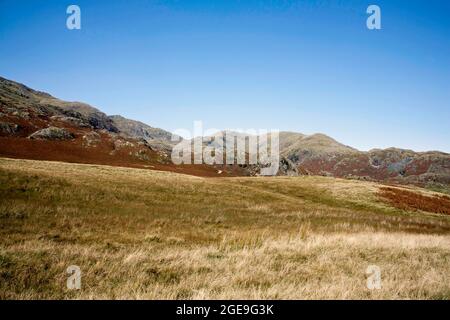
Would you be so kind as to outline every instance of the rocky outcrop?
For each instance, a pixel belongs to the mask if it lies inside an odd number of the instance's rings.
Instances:
[[[81,127],[87,127],[91,126],[81,117],[77,117],[67,116],[56,115],[58,116],[53,116],[52,115],[51,120],[64,122],[74,126]]]
[[[290,160],[288,158],[282,157],[280,161],[279,168],[279,175],[296,176],[297,176],[300,174],[299,170],[295,164]]]
[[[170,152],[175,143],[171,141],[172,135],[171,133],[162,129],[152,127],[138,121],[127,119],[123,117],[118,115],[114,115],[109,117],[121,133],[128,137],[145,140],[152,148],[158,150],[162,150]]]
[[[34,133],[29,136],[29,139],[50,140],[69,140],[74,138],[74,135],[65,129],[61,128],[54,127],[50,127],[38,131]]]
[[[328,139],[321,139],[320,143],[315,144],[310,142],[308,145],[302,145],[301,141],[296,145],[295,149],[289,148],[281,151],[284,155],[295,163],[299,169],[304,170],[312,174],[357,179],[379,181],[392,181],[402,183],[422,185],[443,184],[447,184],[450,179],[450,155],[442,152],[415,152],[411,150],[407,150],[395,148],[381,149],[375,149],[368,152],[364,152],[342,148],[336,150],[336,144],[330,140],[330,146],[324,143]]]
[[[19,130],[19,125],[12,123],[4,122],[0,122],[0,133],[2,133],[8,135],[12,135],[16,134]]]
[[[94,147],[101,143],[101,137],[97,132],[93,131],[82,136],[83,142],[83,146],[88,147]]]
[[[83,123],[89,124],[92,128],[100,130],[102,129],[110,132],[117,133],[119,132],[119,129],[115,126],[113,122],[106,114],[95,108],[87,104],[78,102],[68,102],[62,101],[54,98],[52,99],[46,99],[45,101],[56,107],[63,113],[71,117],[81,119]]]

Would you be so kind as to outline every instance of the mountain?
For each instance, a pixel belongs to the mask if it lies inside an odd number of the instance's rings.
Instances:
[[[77,102],[68,102],[60,100],[47,93],[34,90],[22,84],[2,78],[0,76],[0,106],[3,110],[4,115],[8,114],[32,122],[37,118],[44,119],[47,115],[55,119],[95,129],[103,129],[112,133],[120,133],[124,136],[137,139],[144,139],[149,145],[154,144],[159,147],[165,147],[169,149],[174,144],[170,141],[171,137],[171,133],[158,128],[154,128],[140,122],[128,119],[121,116],[108,116],[96,108],[85,103]]]
[[[367,152],[363,152],[339,143],[326,135],[320,134],[298,137],[292,140],[292,134],[286,134],[292,141],[280,149],[281,154],[296,164],[301,172],[314,175],[319,175],[366,180],[385,181],[408,184],[414,184],[439,189],[447,189],[450,184],[450,155],[439,151],[419,152],[395,148],[381,149],[374,149]],[[281,141],[283,135],[279,134]]]
[[[113,132],[118,132],[111,119],[108,118],[106,114],[91,106],[83,103],[75,102],[68,102],[57,99],[47,93],[34,90],[24,85],[0,77],[0,106],[4,115],[8,115],[16,117],[22,120],[29,120],[34,123],[38,119],[42,119],[53,116],[58,117],[64,121],[74,121],[82,125],[91,126],[96,129],[104,129]]]
[[[154,128],[143,123],[138,121],[128,119],[123,117],[119,115],[109,116],[109,117],[119,131],[129,137],[137,139],[143,139],[153,148],[161,150],[170,151],[176,143],[171,141],[172,135],[170,132],[158,128]]]
[[[47,93],[34,90],[22,84],[0,77],[0,156],[46,160],[54,160],[85,163],[93,163],[139,167],[180,172],[204,176],[255,175],[260,172],[261,165],[187,165],[175,166],[170,159],[170,153],[175,144],[171,141],[172,133],[153,127],[138,121],[127,119],[119,115],[109,116],[93,106],[79,102],[69,102],[58,99]],[[340,143],[332,138],[323,134],[306,135],[294,132],[280,132],[280,175],[318,175],[419,185],[441,190],[450,190],[450,154],[436,151],[424,152],[417,152],[395,148],[379,149],[363,152]],[[214,141],[203,145],[214,145]],[[183,143],[192,143],[190,139]]]
[[[170,140],[171,134],[164,130],[151,127],[140,122],[124,118],[120,116],[108,116],[96,108],[85,103],[64,101],[56,98],[47,93],[34,90],[22,84],[0,77],[0,156],[14,158],[19,158],[39,160],[51,160],[82,163],[105,164],[119,166],[135,167],[177,172],[201,176],[233,176],[250,175],[249,171],[238,166],[227,166],[189,165],[175,166],[170,159],[170,155],[173,144]]]
[[[327,156],[339,154],[353,154],[359,152],[356,149],[343,145],[330,137],[323,134],[319,134],[307,135],[288,132],[280,132],[280,139],[281,143],[280,148],[281,152],[293,160],[298,160],[297,157],[300,158],[310,155],[325,155]]]

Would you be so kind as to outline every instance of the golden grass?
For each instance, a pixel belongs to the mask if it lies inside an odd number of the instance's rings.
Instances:
[[[101,299],[297,299],[446,299],[450,298],[450,217],[418,211],[404,211],[383,202],[377,196],[380,186],[374,183],[319,177],[201,178],[165,172],[115,167],[20,160],[0,159],[0,299]],[[67,291],[65,270],[70,265],[79,265],[82,271],[82,290]],[[367,290],[365,272],[368,265],[378,265],[382,272],[382,290]]]

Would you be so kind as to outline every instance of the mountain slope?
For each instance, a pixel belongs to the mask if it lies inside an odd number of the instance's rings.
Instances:
[[[171,140],[171,133],[118,115],[110,116],[85,103],[61,101],[47,93],[34,90],[22,84],[0,77],[0,155],[8,157],[95,163],[143,167],[209,176],[220,175],[254,175],[259,173],[259,166],[236,165],[228,166],[210,166],[206,165],[174,166],[170,160],[170,154],[174,144]],[[450,155],[442,152],[418,152],[394,148],[384,149],[375,149],[368,152],[362,152],[340,143],[324,134],[307,135],[293,132],[280,132],[281,174],[301,174],[320,175],[421,185],[444,191],[450,191]],[[187,140],[183,143],[191,143]]]
[[[311,135],[296,134],[285,132],[280,132],[280,142],[281,140],[280,149],[282,154],[287,156],[294,160],[296,156],[300,156],[301,154],[310,155],[308,154],[322,155],[349,154],[358,153],[358,150],[344,145],[340,143],[328,136],[319,133]]]
[[[300,171],[311,174],[369,180],[388,181],[407,184],[409,183],[448,191],[450,184],[450,154],[436,151],[420,152],[395,148],[381,149],[375,149],[368,152],[363,152],[341,144],[331,138],[321,134],[316,134],[309,136],[303,136],[280,150],[283,155],[292,161],[298,166]]]
[[[170,151],[175,143],[171,141],[172,135],[170,132],[157,128],[152,127],[138,121],[128,119],[123,117],[119,115],[109,116],[109,117],[120,132],[132,138],[141,139],[145,140],[150,146],[156,149],[161,150]]]
[[[46,93],[40,92],[16,82],[0,78],[0,156],[40,160],[52,160],[81,163],[103,164],[173,171],[202,176],[218,176],[220,170],[220,175],[249,175],[246,171],[240,168],[227,168],[202,165],[195,165],[175,166],[170,160],[170,154],[169,133],[159,129],[155,129],[140,123],[120,117],[109,117],[98,109],[84,103],[62,101]],[[145,129],[146,135],[140,136],[128,128],[130,123]]]
[[[113,132],[118,132],[117,128],[113,125],[112,120],[108,118],[106,114],[87,104],[76,102],[66,102],[53,97],[50,94],[34,90],[22,84],[0,77],[0,106],[3,114],[14,116],[24,120],[29,120],[33,122],[38,118],[43,118],[52,116],[61,117],[66,117],[66,121],[77,119],[77,123],[91,126],[96,129],[104,129]]]

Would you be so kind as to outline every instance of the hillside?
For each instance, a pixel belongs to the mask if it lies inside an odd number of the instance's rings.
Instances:
[[[376,149],[364,152],[345,146],[326,136],[316,134],[299,139],[291,145],[281,150],[281,154],[295,163],[300,171],[308,174],[330,176],[363,180],[382,181],[405,184],[412,184],[448,192],[450,191],[450,154],[436,151],[426,152],[417,152],[397,148],[381,149]]]
[[[181,172],[202,176],[220,176],[241,175],[249,175],[244,169],[235,166],[231,167],[198,165],[174,166],[170,160],[170,150],[169,133],[163,130],[151,127],[132,120],[117,116],[109,117],[97,109],[85,103],[62,101],[48,94],[34,90],[24,85],[0,77],[0,156],[40,160],[54,160],[79,163],[87,163],[144,168]]]
[[[380,299],[450,299],[450,197],[417,188],[394,188],[368,182],[322,177],[270,177],[202,178],[173,173],[138,169],[24,160],[0,159],[0,299],[57,299],[64,298],[87,299],[320,299]],[[68,291],[65,287],[67,276],[65,271],[68,265],[78,265],[82,271],[82,291]],[[382,269],[382,290],[367,290],[365,269],[374,264]]]
[[[183,172],[201,176],[246,176],[259,174],[261,165],[236,165],[224,166],[192,165],[174,166],[170,160],[170,155],[174,144],[171,140],[171,133],[134,120],[127,119],[121,116],[108,116],[96,108],[84,103],[62,101],[46,93],[37,91],[10,80],[0,78],[0,155],[8,157],[116,165]],[[332,138],[322,134],[307,135],[293,132],[280,132],[280,175],[319,175],[417,185],[440,191],[450,192],[450,155],[442,152],[418,152],[393,148],[383,150],[377,149],[366,152],[362,152],[338,142]]]
[[[169,153],[175,143],[171,141],[172,135],[171,133],[161,129],[151,127],[141,122],[125,118],[119,115],[109,117],[113,122],[120,132],[124,134],[129,137],[136,139],[142,139],[146,141],[153,149],[159,150],[163,150]]]
[[[352,148],[344,145],[329,137],[323,134],[306,135],[287,132],[282,132],[280,135],[280,141],[282,141],[280,148],[281,152],[294,160],[303,158],[304,156],[313,155],[321,156],[325,155],[329,156],[339,154],[353,154],[358,153],[358,150]]]

